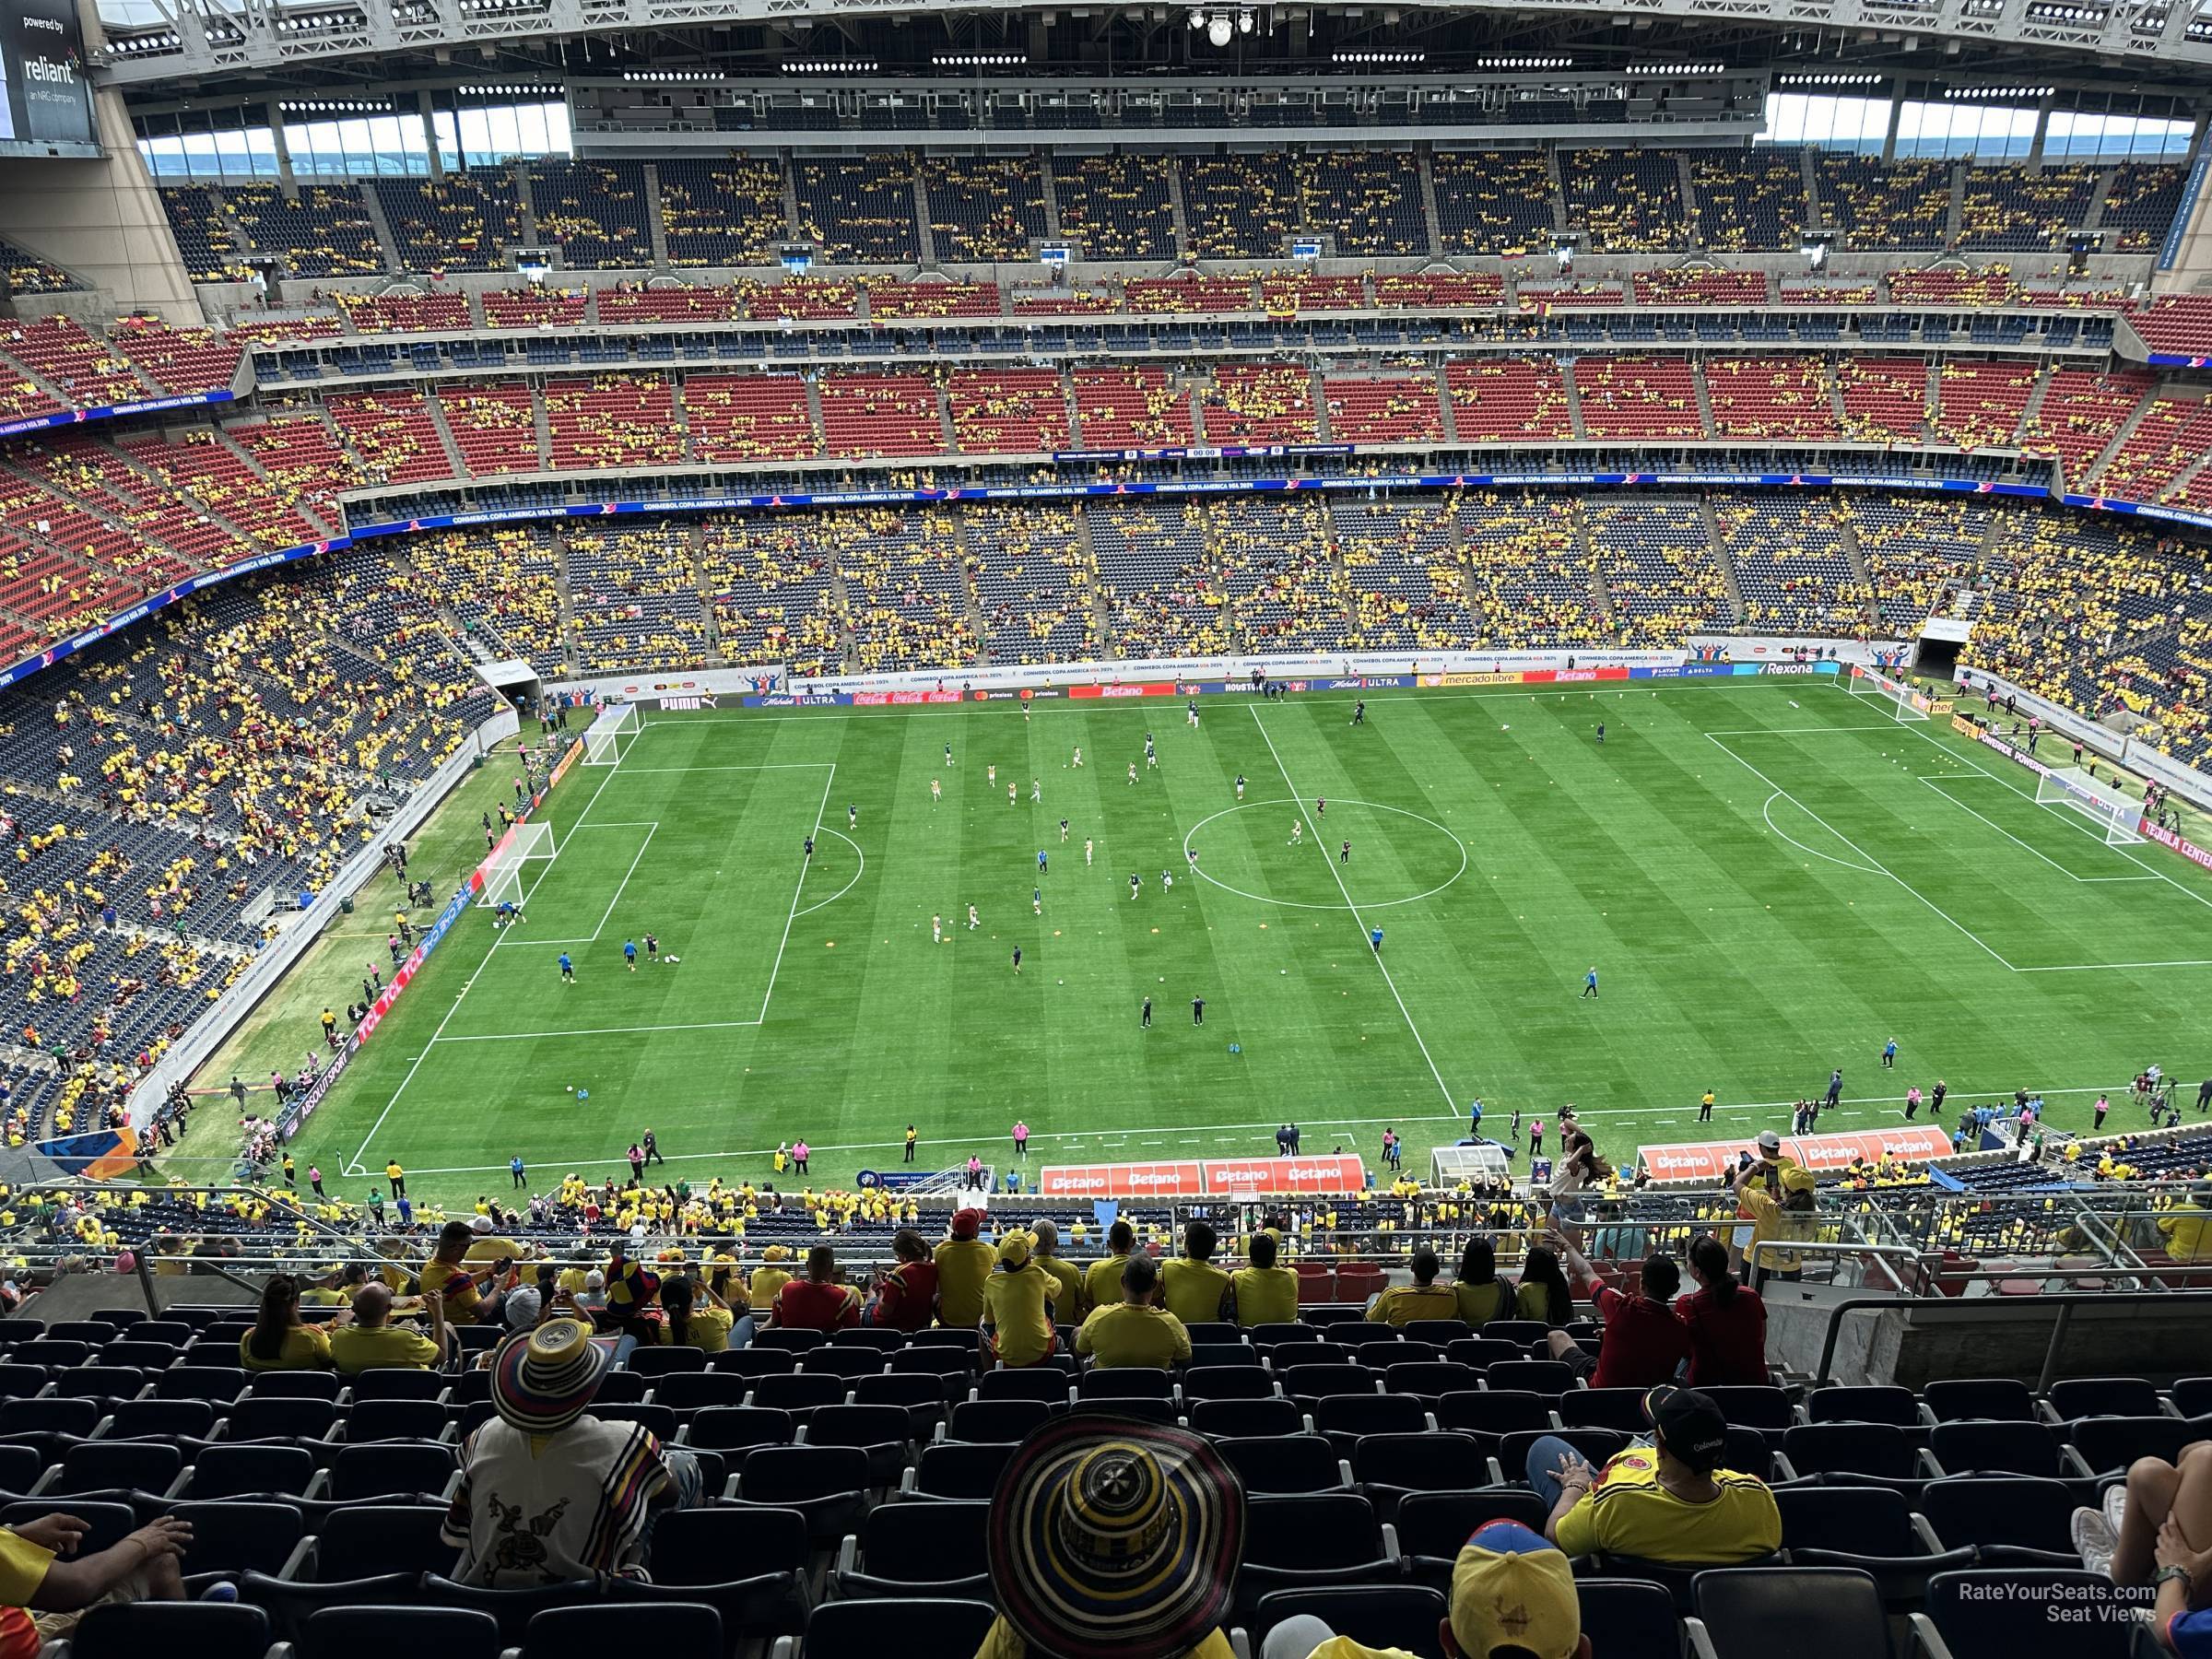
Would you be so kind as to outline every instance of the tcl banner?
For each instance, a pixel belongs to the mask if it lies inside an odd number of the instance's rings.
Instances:
[[[1953,1155],[1949,1134],[1937,1124],[1915,1124],[1890,1128],[1783,1138],[1783,1156],[1818,1173],[1845,1169],[1855,1159],[1872,1163],[1886,1156],[1894,1160],[1918,1163]],[[1729,1141],[1638,1147],[1638,1157],[1654,1182],[1718,1182],[1735,1167],[1740,1153],[1752,1148],[1749,1137]]]
[[[1245,1159],[1182,1160],[1081,1166],[1050,1166],[1041,1171],[1038,1194],[1049,1197],[1161,1197],[1349,1194],[1365,1190],[1365,1168],[1358,1156],[1334,1155],[1309,1159],[1258,1157]]]
[[[1100,1197],[1203,1196],[1205,1190],[1202,1169],[1197,1161],[1165,1161],[1142,1163],[1045,1167],[1040,1174],[1039,1195],[1049,1197]]]

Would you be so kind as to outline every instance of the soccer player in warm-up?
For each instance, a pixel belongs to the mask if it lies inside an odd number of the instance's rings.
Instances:
[[[1342,842],[1340,853],[1340,865],[1348,865],[1351,853],[1351,841],[1347,839]]]
[[[941,913],[933,913],[932,921],[933,937],[933,943],[939,945],[943,943]]]
[[[560,953],[558,961],[560,980],[564,984],[574,982],[573,962],[566,950]]]
[[[848,810],[848,830],[855,830],[857,826],[857,804],[849,804]]]
[[[1586,999],[1597,998],[1599,994],[1597,970],[1593,966],[1586,974],[1582,996]]]
[[[1141,888],[1140,879],[1137,874],[1133,872],[1129,878],[1131,899],[1135,901],[1139,896]]]
[[[1302,839],[1302,819],[1294,818],[1291,835],[1287,842],[1288,845],[1299,845]]]
[[[981,924],[976,906],[971,903],[967,907],[967,926],[971,931],[979,928]]]
[[[1032,897],[1033,906],[1033,914],[1041,915],[1041,893],[1040,888],[1033,888]]]
[[[1147,994],[1143,999],[1140,1014],[1140,1029],[1149,1030],[1152,1023],[1152,998]]]
[[[637,947],[633,940],[625,939],[623,947],[623,954],[628,971],[633,973],[637,971]]]
[[[1127,782],[1132,785],[1135,784],[1137,781],[1136,764],[1133,762],[1128,764],[1127,774]]]
[[[930,786],[933,806],[941,802],[941,782],[933,777]]]
[[[1020,947],[1017,945],[1012,951],[1012,967],[1015,974],[1018,975],[1021,970],[1023,954]]]
[[[1080,746],[1077,746],[1073,751],[1072,767],[1078,769],[1083,767],[1082,751]]]
[[[1094,842],[1092,839],[1087,838],[1084,850],[1087,868],[1093,865]]]
[[[656,934],[649,931],[643,936],[648,961],[657,961],[659,958],[659,942]]]
[[[1317,797],[1316,806],[1316,819],[1325,819],[1325,797]]]
[[[1203,1027],[1206,1003],[1202,995],[1194,996],[1192,1006],[1194,1026]]]
[[[1240,802],[1243,800],[1246,785],[1246,777],[1240,771],[1235,781],[1235,798]]]
[[[803,847],[805,862],[810,865],[814,854],[815,843],[813,836],[809,835],[804,839]]]
[[[1354,712],[1350,724],[1354,726],[1359,726],[1364,724],[1366,705],[1363,699],[1356,702]]]
[[[1047,850],[1040,849],[1037,854],[1037,865],[1040,875],[1049,872]]]
[[[1595,732],[1595,741],[1598,747],[1603,747],[1606,739],[1606,726],[1603,721],[1596,724]]]
[[[1060,822],[1060,841],[1063,845],[1067,843],[1069,836],[1069,821],[1064,818]]]

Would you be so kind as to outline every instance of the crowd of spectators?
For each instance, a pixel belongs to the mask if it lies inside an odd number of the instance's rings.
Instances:
[[[1903,159],[1781,147],[1711,151],[1596,148],[1499,153],[1380,147],[1350,150],[1244,150],[1157,159],[1127,152],[1065,157],[1025,151],[971,157],[891,149],[832,159],[751,150],[711,160],[674,155],[646,162],[545,159],[452,171],[436,180],[163,185],[160,199],[195,282],[247,280],[254,258],[303,280],[500,268],[530,226],[569,269],[762,268],[795,236],[834,265],[915,266],[925,226],[941,262],[1019,263],[1058,230],[1089,261],[1154,263],[1179,257],[1280,259],[1293,236],[1321,237],[1339,257],[1469,253],[1511,257],[1545,253],[1561,223],[1592,253],[1791,253],[1809,229],[1827,228],[1851,251],[2065,253],[2075,237],[2094,236],[2118,253],[2153,249],[2179,206],[2183,169],[2170,163],[2077,164]],[[69,278],[33,256],[17,262],[23,291],[58,291]],[[383,246],[362,193],[372,190],[394,244]],[[1169,165],[1180,171],[1182,236],[1165,177]],[[1432,231],[1423,172],[1436,205]]]

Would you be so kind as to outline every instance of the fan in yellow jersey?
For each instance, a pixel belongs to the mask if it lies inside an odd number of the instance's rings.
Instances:
[[[1660,1386],[1645,1395],[1645,1410],[1655,1433],[1653,1447],[1630,1446],[1594,1472],[1562,1439],[1544,1435],[1530,1447],[1526,1472],[1530,1486],[1551,1506],[1545,1532],[1569,1556],[1629,1556],[1680,1566],[1738,1564],[1771,1554],[1781,1547],[1781,1524],[1775,1498],[1763,1481],[1720,1466],[1726,1444],[1726,1423],[1720,1407],[1700,1391]]]

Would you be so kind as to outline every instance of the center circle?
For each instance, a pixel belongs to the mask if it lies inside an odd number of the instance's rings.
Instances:
[[[1331,806],[1390,815],[1429,827],[1445,839],[1456,853],[1456,866],[1440,881],[1419,892],[1397,898],[1359,902],[1321,903],[1291,900],[1253,892],[1219,877],[1205,867],[1204,852],[1191,872],[1213,887],[1250,900],[1279,907],[1358,913],[1422,901],[1441,893],[1465,874],[1471,861],[1464,842],[1446,827],[1425,815],[1400,807],[1360,800],[1331,798]],[[1325,818],[1316,824],[1302,804],[1284,797],[1266,801],[1240,803],[1201,819],[1185,832],[1182,842],[1187,854],[1198,834],[1210,824],[1238,813],[1288,806],[1298,810],[1300,821],[1315,831],[1312,842],[1336,869],[1337,847],[1327,840],[1329,822]],[[1300,847],[1298,855],[1312,859],[1313,852]]]

